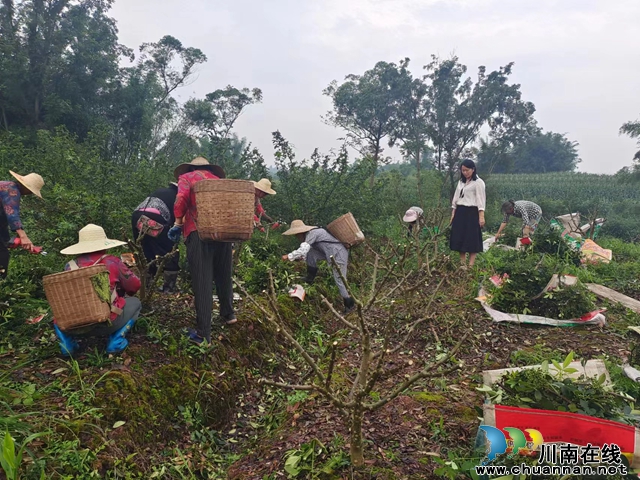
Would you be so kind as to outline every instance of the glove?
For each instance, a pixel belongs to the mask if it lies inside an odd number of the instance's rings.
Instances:
[[[182,233],[182,228],[184,228],[180,225],[175,225],[168,231],[167,236],[168,238],[175,243],[179,243]]]
[[[530,245],[532,243],[530,238],[529,237],[525,237],[521,239],[521,244],[524,245]]]

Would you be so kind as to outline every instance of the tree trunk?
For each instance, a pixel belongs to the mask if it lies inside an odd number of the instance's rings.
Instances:
[[[418,196],[420,204],[420,207],[424,209],[424,202],[421,181],[421,156],[420,158],[421,151],[419,147],[415,152],[416,160],[416,170],[417,186]]]
[[[355,405],[351,414],[351,426],[350,449],[350,457],[352,466],[356,468],[362,467],[364,465],[363,444],[362,429],[363,417],[363,413],[361,405]]]

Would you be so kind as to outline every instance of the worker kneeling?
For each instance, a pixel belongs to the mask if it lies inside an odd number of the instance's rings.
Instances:
[[[60,347],[63,355],[72,355],[79,347],[77,338],[89,336],[103,336],[108,337],[106,352],[110,354],[121,353],[128,345],[127,335],[138,318],[141,310],[141,303],[139,299],[132,296],[139,290],[141,284],[139,278],[117,257],[108,254],[106,250],[126,244],[126,242],[107,238],[103,228],[97,225],[90,224],[79,230],[79,242],[60,251],[61,254],[77,256],[65,265],[65,271],[75,270],[79,268],[97,265],[104,265],[108,271],[111,296],[111,305],[110,322],[102,323],[76,328],[63,332],[54,319],[54,327],[56,334],[60,341]]]

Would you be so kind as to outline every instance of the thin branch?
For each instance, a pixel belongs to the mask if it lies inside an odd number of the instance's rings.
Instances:
[[[330,388],[330,384],[332,379],[333,371],[335,363],[337,351],[337,347],[338,343],[339,342],[335,341],[332,343],[332,347],[330,361],[327,375],[327,379],[325,385],[325,387],[328,391]]]
[[[444,375],[459,368],[459,365],[456,365],[450,369],[443,372],[436,371],[437,369],[455,355],[469,335],[471,331],[467,331],[465,334],[452,350],[444,357],[440,360],[425,367],[419,372],[409,378],[399,385],[386,397],[373,404],[368,404],[363,407],[367,410],[372,411],[380,408],[395,398],[420,379]]]
[[[358,330],[358,327],[345,319],[334,307],[324,296],[325,295],[321,295],[322,301],[330,310],[334,315],[337,318],[341,321],[349,328],[356,331]]]
[[[252,301],[263,313],[269,322],[278,328],[300,354],[307,363],[313,370],[320,382],[324,384],[326,380],[315,361],[309,356],[305,350],[289,332],[279,317],[281,323],[280,323],[274,319],[273,315],[266,311],[266,309],[255,300],[251,294],[234,278],[234,282],[242,291],[244,295]]]

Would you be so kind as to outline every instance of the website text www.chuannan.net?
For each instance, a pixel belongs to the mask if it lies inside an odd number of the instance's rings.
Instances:
[[[627,475],[627,469],[624,465],[606,466],[607,465],[588,466],[532,465],[521,464],[509,467],[505,466],[489,465],[481,465],[475,467],[476,472],[479,476],[484,475],[491,477],[496,476],[519,475],[609,475]]]

